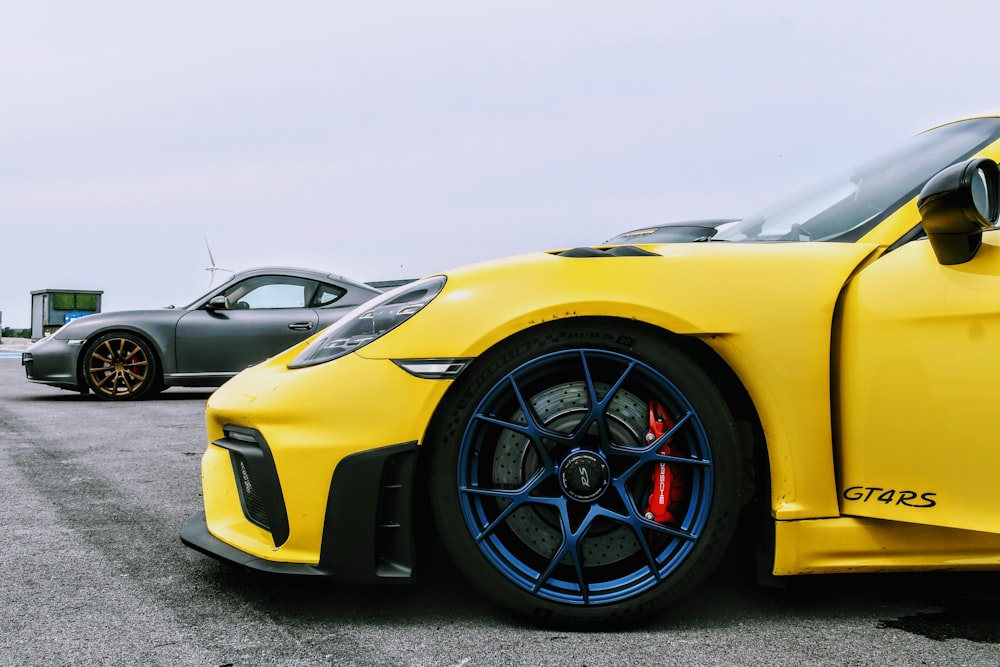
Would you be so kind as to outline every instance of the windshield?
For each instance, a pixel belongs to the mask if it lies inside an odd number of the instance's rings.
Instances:
[[[799,193],[720,231],[712,240],[752,242],[759,241],[856,241],[900,206],[914,197],[929,179],[944,168],[970,157],[997,138],[1000,128],[1000,119],[988,118],[963,121],[939,127],[916,136],[895,150],[836,177]]]

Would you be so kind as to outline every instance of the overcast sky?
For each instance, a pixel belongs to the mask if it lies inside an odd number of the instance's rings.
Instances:
[[[214,0],[180,1],[42,0],[0,4],[0,310],[4,327],[30,327],[31,290],[102,289],[104,311],[186,304],[209,287],[207,239],[218,265],[231,270],[279,264],[317,268],[363,280],[411,277],[502,255],[600,242],[624,230],[676,219],[746,215],[831,171],[853,164],[923,129],[964,114],[1000,107],[999,1],[878,0],[717,2],[544,0],[379,2]]]

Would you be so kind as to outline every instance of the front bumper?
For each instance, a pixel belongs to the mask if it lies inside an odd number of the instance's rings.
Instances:
[[[414,562],[414,532],[411,508],[418,446],[414,442],[360,452],[344,458],[334,472],[327,502],[319,563],[313,564],[266,560],[240,550],[213,536],[209,530],[204,511],[193,516],[181,530],[181,539],[184,544],[221,561],[264,572],[306,575],[321,575],[347,583],[407,584],[412,581]],[[287,525],[287,521],[272,515],[286,510],[271,500],[266,508],[252,508],[253,500],[244,503],[244,512],[258,524],[263,520],[276,525]],[[277,484],[277,476],[270,480],[266,465],[246,466],[248,486]],[[238,457],[243,455],[233,452],[231,456]]]
[[[79,360],[83,341],[57,339],[50,335],[33,343],[22,352],[22,363],[28,380],[65,389],[80,391],[86,389],[78,374]]]
[[[387,359],[365,359],[356,354],[311,367],[288,369],[287,365],[296,352],[295,348],[238,374],[210,397],[205,413],[209,443],[201,462],[205,523],[212,540],[190,538],[192,547],[240,565],[260,561],[304,565],[335,578],[357,582],[409,581],[413,570],[413,501],[417,452],[434,410],[450,383],[446,380],[417,378]],[[227,549],[215,548],[216,540],[245,554],[233,557]],[[273,570],[282,566],[257,565],[257,569]]]

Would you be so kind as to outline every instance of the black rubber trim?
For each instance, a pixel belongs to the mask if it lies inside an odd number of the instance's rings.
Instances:
[[[274,573],[302,575],[331,575],[318,568],[307,564],[278,562],[261,559],[235,548],[213,536],[208,529],[204,512],[198,512],[182,528],[180,537],[183,544],[217,560],[259,571]]]
[[[654,252],[637,247],[633,245],[623,245],[607,248],[585,247],[579,247],[566,250],[555,254],[558,256],[576,258],[611,257],[640,256],[661,256]]]
[[[410,583],[413,577],[414,559],[412,499],[418,447],[416,441],[359,452],[344,458],[335,470],[328,499],[319,567],[324,571],[335,572],[338,579],[360,583]]]
[[[225,431],[242,434],[253,438],[254,444],[228,437],[216,440],[212,444],[229,451],[240,499],[246,518],[270,532],[276,548],[280,547],[289,538],[289,525],[282,492],[274,460],[266,441],[258,431],[249,428],[226,425]],[[268,520],[265,526],[254,519],[248,507],[240,477],[236,455],[240,456],[251,471],[254,483],[261,488],[258,493],[262,501]]]

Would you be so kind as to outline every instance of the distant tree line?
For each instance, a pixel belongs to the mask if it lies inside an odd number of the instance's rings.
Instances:
[[[0,333],[2,337],[25,338],[30,338],[30,329],[16,329],[8,327],[3,327]]]

